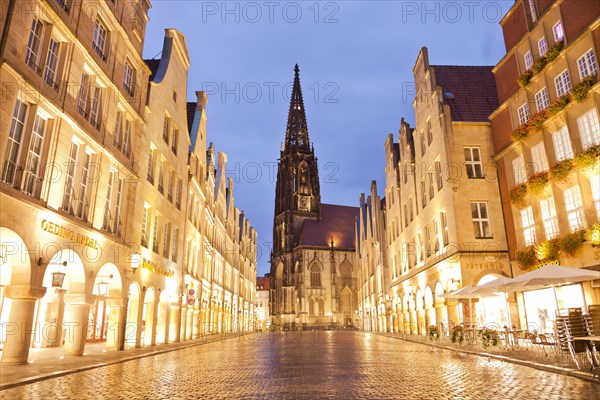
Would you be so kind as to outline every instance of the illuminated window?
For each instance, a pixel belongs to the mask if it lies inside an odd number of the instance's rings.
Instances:
[[[552,138],[555,150],[556,160],[561,161],[567,159],[573,159],[574,155],[569,134],[567,128],[563,127],[552,135]]]
[[[523,105],[518,108],[518,116],[520,125],[524,124],[529,120],[530,116],[529,106],[528,103],[524,103]]]
[[[546,53],[548,48],[547,43],[545,36],[543,36],[538,42],[538,46],[539,54],[540,56],[544,56]]]
[[[593,108],[581,116],[577,119],[577,123],[582,143],[584,149],[586,149],[593,145],[600,145],[600,126],[597,113],[595,108]]]
[[[535,94],[536,107],[538,112],[539,112],[545,109],[549,106],[549,101],[548,92],[546,88],[546,86],[539,91]]]
[[[472,218],[473,226],[476,238],[491,238],[491,233],[489,217],[488,212],[487,203],[483,202],[472,202],[471,205]]]
[[[547,239],[552,239],[560,234],[559,226],[553,197],[550,197],[541,201],[540,200],[540,205],[546,238]]]
[[[543,141],[541,142],[531,148],[532,162],[532,168],[534,173],[545,171],[549,169],[548,161]]]
[[[480,151],[480,147],[465,147],[464,152],[467,174],[468,178],[483,178],[482,165]]]
[[[571,231],[574,231],[585,228],[586,224],[583,202],[580,189],[578,185],[576,185],[565,190],[563,194],[566,208],[567,212],[567,217]]]
[[[513,171],[515,184],[520,184],[525,182],[527,176],[523,155],[521,155],[512,160],[512,165]]]
[[[571,91],[571,82],[568,71],[566,69],[558,75],[554,80],[556,89],[557,97],[561,97]]]
[[[525,245],[528,246],[535,244],[536,239],[535,234],[535,222],[533,216],[533,211],[531,206],[525,208],[520,211],[521,217],[521,221],[524,235]]]
[[[552,29],[555,41],[558,42],[562,41],[564,38],[564,32],[563,28],[562,23],[561,21],[558,21],[553,27]]]
[[[524,56],[525,66],[526,70],[530,70],[533,65],[533,57],[531,51],[527,51]]]
[[[583,79],[588,76],[593,75],[598,75],[598,68],[596,60],[592,49],[590,49],[581,57],[577,61],[579,72],[580,78]]]
[[[449,237],[448,226],[447,215],[445,211],[441,211],[440,214],[440,220],[442,231],[442,235],[443,245],[446,246],[449,242]]]

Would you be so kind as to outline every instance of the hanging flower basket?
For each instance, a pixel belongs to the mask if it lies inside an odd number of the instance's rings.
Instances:
[[[573,164],[573,160],[569,159],[558,162],[550,168],[549,174],[549,178],[550,182],[556,183],[560,183],[565,181],[574,169]]]
[[[542,242],[537,246],[536,251],[537,258],[542,261],[551,261],[559,259],[560,238],[555,238],[548,240]]]
[[[548,171],[543,171],[541,172],[535,173],[530,176],[527,183],[527,188],[530,193],[534,195],[539,195],[543,193],[545,188],[549,182]]]
[[[548,110],[549,116],[553,116],[557,114],[565,108],[569,103],[571,99],[571,97],[569,93],[567,93],[554,101],[554,102],[549,105]]]
[[[572,91],[572,98],[578,103],[582,102],[586,98],[589,91],[594,85],[597,80],[597,76],[591,75],[582,80],[581,82],[573,86]]]
[[[527,194],[527,184],[523,183],[522,183],[513,187],[510,191],[510,199],[513,204],[518,205],[522,205],[524,199]]]
[[[586,171],[591,170],[598,167],[600,163],[600,145],[592,145],[582,152],[576,155],[573,160],[573,164],[576,169],[580,171]]]
[[[542,129],[543,125],[548,118],[549,117],[548,112],[549,111],[545,109],[533,115],[530,119],[527,124],[530,131],[538,131]]]
[[[514,130],[512,134],[512,138],[514,142],[523,142],[527,137],[529,133],[529,129],[527,125],[528,124],[523,124]]]
[[[538,261],[536,254],[535,247],[533,246],[528,246],[516,252],[516,261],[518,262],[521,269],[527,271],[534,267]]]
[[[532,67],[532,72],[533,70],[534,74],[537,74],[543,70],[547,64],[547,58],[544,56],[541,57],[535,61]]]
[[[561,237],[559,243],[560,254],[568,258],[575,258],[579,249],[585,241],[585,230],[578,230],[578,231],[571,233],[566,234]]]
[[[529,83],[530,82],[533,75],[533,71],[532,70],[528,70],[524,73],[517,79],[520,87],[523,88],[525,88]]]
[[[557,42],[548,49],[545,55],[546,59],[546,64],[550,63],[551,62],[557,58],[561,52],[564,46],[563,41],[558,41],[560,42]]]
[[[589,242],[591,243],[592,247],[600,247],[600,223],[595,223],[588,229],[585,235],[585,239]]]

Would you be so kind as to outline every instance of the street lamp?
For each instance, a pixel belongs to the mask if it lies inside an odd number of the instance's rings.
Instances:
[[[328,313],[328,314],[330,318],[330,325],[332,326],[333,323],[332,320],[333,313],[331,312]]]
[[[57,264],[59,265],[58,270],[57,272],[53,272],[52,275],[52,287],[62,288],[66,274],[60,271],[60,266],[61,264]],[[66,267],[67,265],[67,261],[63,261],[62,266]]]

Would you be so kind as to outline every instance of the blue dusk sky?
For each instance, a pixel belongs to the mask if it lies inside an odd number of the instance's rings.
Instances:
[[[144,58],[156,58],[161,52],[165,28],[175,28],[186,36],[191,63],[188,80],[188,101],[195,100],[194,90],[206,90],[209,96],[207,108],[207,138],[218,150],[228,153],[228,175],[235,180],[235,205],[244,210],[259,234],[258,275],[268,272],[274,203],[276,161],[285,133],[294,63],[298,62],[310,137],[319,161],[322,202],[358,206],[360,192],[369,192],[371,180],[377,180],[380,195],[385,185],[384,168],[384,141],[390,132],[397,137],[401,116],[413,124],[412,68],[421,47],[429,47],[430,64],[463,65],[495,65],[505,52],[499,21],[513,3],[509,0],[472,2],[436,1],[300,1],[296,2],[260,1],[256,2],[183,0],[152,0],[144,53]]]

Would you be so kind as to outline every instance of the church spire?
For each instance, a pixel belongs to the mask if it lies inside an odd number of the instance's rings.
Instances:
[[[304,108],[299,75],[299,68],[297,63],[294,68],[295,73],[291,97],[290,106],[286,131],[286,135],[284,151],[299,150],[305,150],[310,151],[310,146],[305,112]]]

